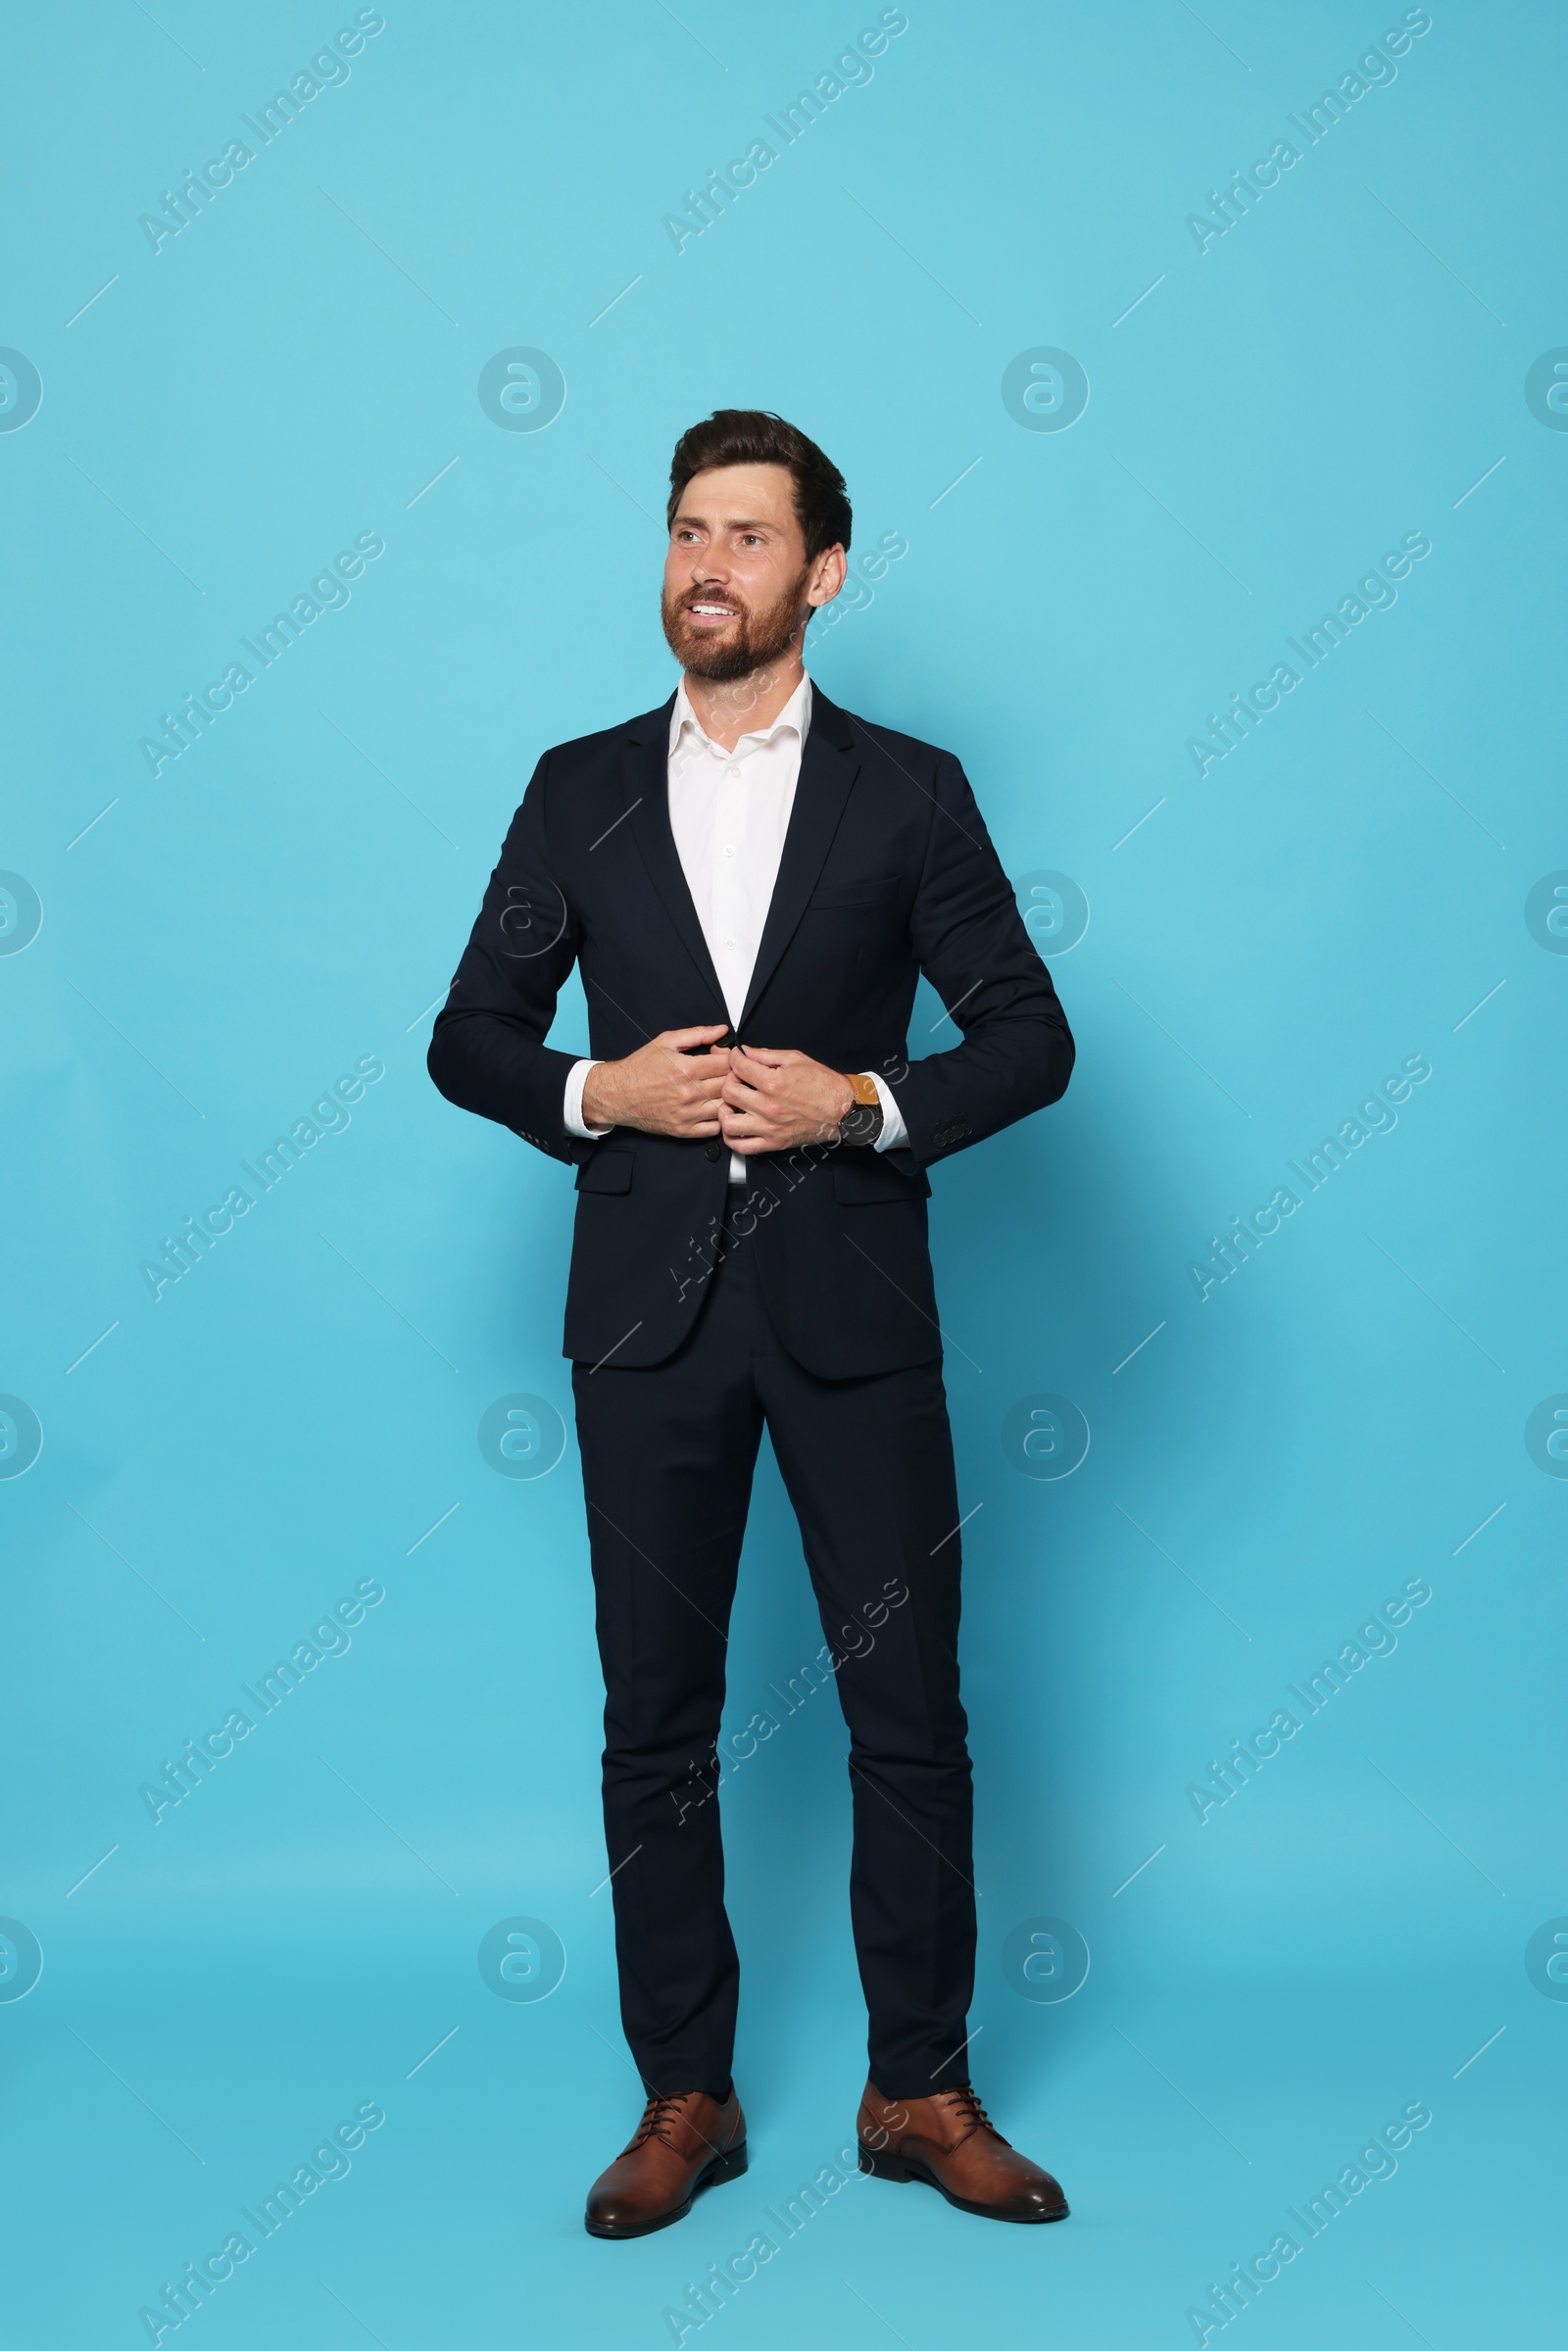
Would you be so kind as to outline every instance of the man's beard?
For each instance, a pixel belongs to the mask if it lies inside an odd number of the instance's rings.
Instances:
[[[683,668],[712,683],[738,680],[789,654],[806,623],[801,609],[806,568],[770,607],[755,612],[732,590],[707,594],[695,589],[677,598],[662,597],[662,616],[666,642]],[[737,623],[720,634],[696,630],[687,617],[689,606],[710,603],[727,606],[737,613]]]

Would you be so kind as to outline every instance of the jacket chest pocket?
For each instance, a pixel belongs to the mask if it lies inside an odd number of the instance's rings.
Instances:
[[[901,876],[895,874],[857,881],[829,882],[813,894],[808,903],[809,911],[835,912],[885,908],[892,904],[901,887]]]

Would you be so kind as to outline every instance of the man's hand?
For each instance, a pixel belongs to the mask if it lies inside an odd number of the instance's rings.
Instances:
[[[730,1050],[714,1046],[727,1032],[723,1023],[662,1032],[628,1057],[599,1063],[586,1076],[582,1101],[583,1123],[593,1129],[620,1125],[685,1139],[714,1137],[720,1132],[719,1100],[730,1062]]]
[[[791,1150],[807,1143],[836,1144],[839,1124],[857,1099],[849,1078],[797,1052],[736,1047],[730,1050],[728,1073],[720,1090],[720,1124],[725,1143],[743,1155]]]

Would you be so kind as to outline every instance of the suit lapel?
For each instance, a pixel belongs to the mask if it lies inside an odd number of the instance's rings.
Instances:
[[[826,857],[859,766],[846,713],[812,683],[811,716],[774,889],[737,1034],[745,1039],[747,1022],[796,931]]]
[[[706,943],[676,849],[669,817],[667,772],[669,724],[674,697],[668,703],[632,723],[623,751],[622,778],[627,814],[623,820],[635,841],[650,879],[711,999],[710,1020],[729,1023],[722,991]]]

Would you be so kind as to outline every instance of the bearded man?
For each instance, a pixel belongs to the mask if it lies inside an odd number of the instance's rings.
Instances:
[[[858,2117],[861,2169],[888,2180],[928,2181],[962,2210],[1002,2221],[1048,2223],[1068,2210],[1057,2181],[1003,2139],[977,2100],[967,2063],[975,1945],[971,1776],[958,1680],[960,1520],[927,1231],[929,1169],[1059,1098],[1074,1060],[1066,1022],[956,757],[840,709],[805,673],[809,618],[843,587],[853,517],[843,476],[813,442],[770,412],[723,410],[684,433],[673,454],[662,614],[682,682],[660,709],[544,753],[517,809],[432,1039],[428,1068],[443,1094],[575,1170],[577,1202],[565,1311],[606,1693],[603,1797],[624,2031],[648,2096],[636,2132],[589,2193],[586,2227],[606,2239],[638,2236],[682,2218],[698,2190],[745,2171],[746,2129],[731,2074],[740,1966],[724,1905],[717,1779],[727,1632],[757,1453],[765,1425],[798,1523],[849,1732],[854,1833],[850,1908],[869,2026],[869,2075]],[[905,1037],[922,972],[946,1004],[958,1042],[910,1062]],[[575,962],[582,972],[593,1052],[579,1058],[547,1044],[559,992]]]

